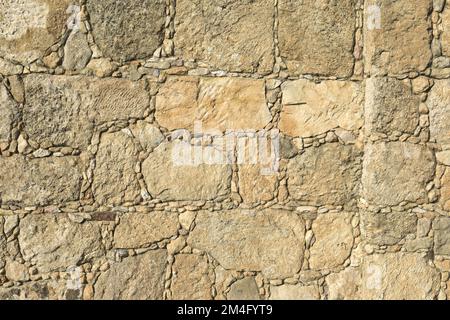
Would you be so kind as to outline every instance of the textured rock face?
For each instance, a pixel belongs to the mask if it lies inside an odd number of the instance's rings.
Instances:
[[[27,64],[40,57],[44,54],[45,50],[54,44],[62,35],[69,17],[66,13],[67,8],[76,1],[66,0],[57,1],[53,0],[5,0],[0,3],[0,10],[2,13],[0,20],[0,56]]]
[[[148,245],[171,237],[177,234],[178,226],[178,217],[176,213],[155,212],[142,214],[138,213],[132,213],[121,216],[119,225],[116,227],[114,235],[114,243],[116,248],[136,248],[148,246]]]
[[[260,271],[269,278],[289,277],[299,271],[303,260],[305,228],[303,220],[294,214],[278,210],[266,210],[261,212],[236,210],[219,214],[204,212],[199,212],[196,221],[196,226],[187,241],[192,247],[207,251],[226,269]]]
[[[271,73],[274,61],[273,51],[274,47],[273,35],[274,15],[274,3],[270,0],[253,1],[249,0],[178,0],[177,5],[177,14],[175,20],[175,36],[174,40],[177,53],[187,58],[203,61],[212,68],[236,72],[248,72]]]
[[[336,2],[329,1],[299,0],[280,0],[279,5],[279,37],[281,56],[285,59],[290,73],[295,74],[315,74],[344,77],[352,74],[354,64],[353,53],[356,13],[356,0],[347,0]]]
[[[100,276],[95,285],[95,298],[103,300],[121,299],[122,300],[146,300],[151,299],[156,300],[161,300],[163,296],[164,284],[164,277],[166,264],[167,254],[164,250],[150,251],[141,255],[127,258],[120,262],[113,264],[109,270]]]
[[[22,255],[26,261],[34,261],[37,268],[43,272],[55,271],[59,270],[64,271],[79,264],[98,257],[104,253],[104,249],[101,240],[101,231],[98,225],[88,222],[81,224],[77,224],[71,221],[65,216],[50,214],[42,215],[30,215],[20,221],[20,232],[18,239]]]
[[[143,162],[142,171],[149,191],[152,196],[164,200],[211,200],[219,196],[227,194],[231,177],[231,168],[227,165],[210,165],[202,164],[198,166],[178,165],[174,162],[173,154],[175,144],[163,143]]]
[[[178,299],[238,300],[305,299],[450,299],[450,0],[0,0],[0,299],[52,299],[85,300]]]
[[[364,98],[362,89],[360,85],[354,82],[334,81],[324,81],[319,84],[306,80],[298,80],[283,83],[283,108],[280,120],[280,130],[290,136],[297,137],[309,137],[321,134],[338,127],[347,130],[357,130],[361,128],[363,124],[363,114],[362,103]]]
[[[349,258],[353,244],[353,230],[351,224],[352,214],[346,213],[341,213],[333,214],[328,214],[320,215],[313,223],[312,228],[316,241],[310,249],[310,258],[309,260],[311,269],[329,269],[337,267],[343,264],[347,258]]]
[[[90,15],[90,20],[93,30],[93,34],[97,43],[104,55],[118,61],[125,61],[150,57],[153,53],[162,43],[164,32],[166,6],[164,0],[147,0],[136,2],[132,0],[128,0],[119,2],[112,0],[99,1],[93,0],[87,0],[87,9]]]
[[[2,178],[0,181],[0,198],[2,203],[23,206],[29,206],[55,204],[78,200],[79,198],[82,177],[81,170],[76,157],[54,158],[55,157],[29,160],[19,155],[8,158],[0,158],[0,175]]]
[[[313,205],[320,205],[329,204],[342,205],[350,202],[356,193],[360,174],[360,162],[358,159],[360,152],[355,148],[351,146],[344,146],[336,144],[327,144],[318,148],[312,148],[308,149],[302,154],[290,161],[288,165],[288,186],[289,192],[293,198],[307,202]]]
[[[394,0],[371,0],[365,1],[366,25],[372,25],[367,32],[365,38],[365,52],[368,66],[366,71],[372,74],[402,74],[413,71],[421,71],[425,70],[431,59],[431,55],[430,44],[431,40],[430,33],[431,25],[428,18],[432,5],[432,0],[420,0],[413,3],[407,0],[396,1]],[[378,28],[377,23],[370,22],[369,19],[374,20],[382,19]],[[397,36],[400,34],[404,35],[401,37]],[[369,8],[379,8],[375,10]],[[379,13],[380,18],[376,17]]]
[[[420,254],[389,253],[385,254],[377,254],[366,257],[363,264],[360,269],[356,268],[349,268],[342,272],[328,276],[327,281],[330,299],[366,299],[379,300],[383,299],[390,300],[405,299],[403,300],[435,299],[437,294],[440,278],[439,273],[429,265],[427,260]]]
[[[449,113],[450,107],[450,80],[437,80],[435,84],[431,90],[429,97],[427,101],[427,105],[430,111],[430,130],[432,138],[436,140],[439,144],[450,145],[450,117]]]
[[[172,298],[176,300],[202,300],[211,299],[211,292],[212,282],[208,273],[208,263],[206,257],[186,254],[181,254],[176,257],[173,268],[174,276],[171,289],[174,293]],[[186,287],[186,283],[191,283],[192,285]]]
[[[171,77],[160,90],[156,100],[156,120],[164,127],[170,130],[184,128],[192,130],[196,121],[200,121],[204,130],[212,129],[221,131],[251,129],[262,129],[271,121],[271,116],[265,100],[265,94],[264,81],[259,80],[232,78],[222,78],[218,79],[208,78],[199,79],[194,77]]]
[[[364,167],[362,179],[363,192],[367,200],[375,204],[392,205],[396,205],[403,201],[423,203],[428,201],[426,188],[426,184],[431,181],[435,170],[435,161],[433,153],[428,148],[408,143],[392,142],[394,143],[379,143],[367,145],[364,160]],[[391,166],[383,166],[383,162],[388,162]]]
[[[421,102],[419,95],[414,95],[409,85],[403,81],[390,78],[371,78],[366,81],[366,119],[367,123],[366,127],[369,133],[380,133],[389,134],[394,131],[398,131],[413,134],[419,123],[419,106]]]

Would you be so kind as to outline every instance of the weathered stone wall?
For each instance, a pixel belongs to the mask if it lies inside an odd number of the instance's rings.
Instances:
[[[79,0],[0,0],[0,299],[446,299],[450,296],[450,2],[436,0]],[[174,151],[179,141],[171,134],[182,128],[192,133],[200,119],[205,134],[190,137],[194,149],[208,142],[207,131],[280,129],[280,163],[275,174],[262,174],[264,163],[247,161],[206,162],[181,165],[174,164]],[[236,161],[236,147],[227,154]]]

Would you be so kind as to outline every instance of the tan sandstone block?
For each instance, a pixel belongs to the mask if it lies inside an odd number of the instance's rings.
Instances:
[[[135,172],[135,168],[138,162],[138,156],[139,150],[136,141],[124,132],[102,134],[101,141],[96,156],[96,166],[93,172],[94,176],[92,186],[92,190],[96,201],[101,204],[119,205],[125,202],[132,202],[140,197],[140,186]]]
[[[279,127],[281,131],[290,136],[297,137],[309,137],[318,135],[339,127],[346,130],[357,130],[361,128],[364,122],[363,117],[363,105],[364,93],[360,83],[343,81],[323,81],[319,84],[308,80],[299,80],[286,82],[282,85],[283,97],[283,107],[280,119]]]
[[[315,239],[314,245],[310,249],[310,256],[309,261],[311,269],[319,270],[336,268],[343,264],[350,256],[353,245],[353,229],[351,224],[351,220],[354,214],[348,213],[328,213],[319,215],[312,225],[312,229]]]
[[[368,133],[379,133],[390,134],[395,131],[406,133],[413,134],[419,123],[419,106],[421,102],[420,95],[413,95],[409,82],[386,77],[380,78],[373,77],[366,80],[366,100],[365,105],[366,129]]]
[[[443,32],[441,36],[441,40],[442,52],[445,56],[450,56],[450,4],[447,2],[446,6],[442,14],[442,28]]]
[[[166,201],[177,200],[211,200],[217,197],[228,194],[231,182],[231,166],[224,164],[201,164],[197,165],[191,164],[177,163],[178,152],[174,149],[182,144],[172,143],[163,143],[156,148],[142,164],[142,172],[147,185],[148,190],[153,197]],[[193,153],[189,153],[189,159],[192,158]]]
[[[164,212],[152,212],[148,213],[129,213],[121,216],[120,221],[114,232],[114,244],[116,248],[137,248],[147,246],[151,244],[171,237],[177,234],[178,226],[178,216],[176,213]]]
[[[299,284],[297,285],[291,285],[271,286],[270,291],[271,292],[270,299],[273,300],[320,300],[320,294],[319,289],[317,285],[312,285],[304,286]]]
[[[428,16],[431,11],[432,0],[419,0],[414,2],[407,0],[370,0],[365,2],[365,51],[367,66],[366,72],[373,74],[404,74],[409,72],[425,70],[431,59],[431,33],[429,32],[431,28],[431,23]],[[377,7],[377,11],[372,9]],[[379,12],[382,16],[377,16]],[[380,24],[376,25],[379,20]]]
[[[280,52],[286,63],[290,73],[295,75],[304,74],[316,74],[341,77],[352,76],[354,63],[353,52],[356,15],[356,0],[329,1],[323,0],[319,1],[313,0],[279,0],[279,32],[278,32]]]
[[[357,193],[360,178],[361,164],[361,151],[352,146],[344,146],[338,143],[329,143],[321,146],[317,148],[313,147],[306,149],[304,153],[299,155],[290,161],[288,165],[288,189],[292,198],[306,202],[312,205],[323,205],[327,204],[342,205],[348,204],[354,200]]]
[[[98,79],[78,76],[72,77],[32,74],[24,77],[25,97],[26,101],[23,108],[23,120],[24,130],[34,142],[48,146],[67,146],[84,149],[89,145],[93,130],[93,125],[116,120],[127,120],[131,118],[142,118],[149,107],[150,96],[145,87],[145,83],[118,79]]]
[[[81,224],[72,222],[66,215],[58,214],[31,214],[20,220],[20,231],[18,239],[23,258],[27,261],[33,261],[40,272],[63,271],[67,271],[71,268],[81,263],[90,261],[104,254],[100,225],[93,222],[85,222]]]
[[[80,165],[78,159],[74,157],[69,157],[57,158],[55,157],[26,160],[23,156],[16,155],[8,158],[0,157],[0,198],[3,204],[8,204],[22,206],[29,206],[55,204],[62,204],[66,202],[78,200],[79,196],[82,178]]]
[[[180,254],[175,257],[175,261],[173,265],[173,275],[171,285],[172,299],[179,300],[206,300],[212,298],[211,294],[212,282],[209,276],[209,267],[208,262],[205,256],[201,256],[185,254]]]
[[[329,299],[337,300],[419,300],[423,299],[428,300],[434,299],[437,295],[439,290],[440,276],[439,272],[429,264],[428,259],[421,254],[417,253],[402,253],[393,253],[377,254],[365,257],[363,263],[360,268],[349,268],[339,273],[330,275],[326,279],[329,290]]]
[[[450,79],[445,80],[436,80],[434,85],[430,92],[426,103],[429,109],[431,138],[436,140],[438,143],[449,146],[450,144]]]
[[[97,300],[162,300],[164,288],[164,276],[166,271],[167,257],[166,251],[162,250],[152,250],[140,255],[129,257],[120,262],[114,262],[107,271],[101,274],[95,284],[95,293],[94,298]]]
[[[0,149],[2,149],[2,145],[6,149],[11,140],[11,132],[12,128],[16,125],[19,119],[19,111],[18,104],[14,100],[4,85],[0,83]]]
[[[142,0],[138,2],[131,0],[125,0],[118,2],[114,0],[88,0],[86,5],[93,31],[93,35],[96,43],[99,47],[104,55],[117,61],[127,61],[137,59],[143,59],[151,57],[156,49],[161,45],[164,38],[164,29],[166,17],[166,5],[164,0]]]
[[[363,195],[368,202],[372,204],[385,205],[397,205],[403,201],[407,201],[419,203],[424,203],[428,202],[428,198],[426,188],[427,183],[432,180],[435,172],[435,157],[433,153],[429,148],[419,145],[408,143],[397,142],[387,143],[383,143],[367,144],[364,159],[364,166],[362,178]]]
[[[278,210],[247,211],[243,210],[233,210],[218,212],[199,212],[196,219],[196,226],[189,236],[187,242],[191,247],[206,251],[212,256],[226,269],[253,271],[261,271],[267,278],[284,278],[292,276],[300,270],[303,261],[305,228],[304,221],[297,215],[287,211]]]
[[[267,175],[262,172],[263,167],[259,165],[240,165],[238,170],[239,182],[239,192],[244,202],[249,204],[264,201],[269,201],[273,199],[276,194],[277,181],[277,177],[276,173]]]
[[[444,210],[449,211],[450,211],[450,169],[447,168],[441,180],[441,191],[440,189],[441,195],[440,202]]]
[[[59,40],[63,33],[67,22],[70,17],[66,12],[70,5],[76,5],[79,1],[65,0],[3,0],[0,4],[0,56],[9,59],[18,61],[24,64],[28,64],[37,59],[43,56],[46,50]]]
[[[254,277],[248,277],[243,279],[242,279],[235,282],[231,285],[229,293],[227,295],[227,300],[260,300],[261,298],[259,293],[259,289],[257,285]]]
[[[195,121],[201,121],[203,130],[219,130],[223,133],[227,130],[262,129],[271,121],[271,115],[265,100],[265,85],[263,80],[236,78],[207,78],[178,77],[169,79],[160,90],[156,99],[156,119],[160,125],[169,129],[184,129],[193,130]]]
[[[274,48],[273,37],[273,30],[275,11],[273,0],[262,0],[258,1],[246,0],[229,0],[225,2],[218,0],[178,0],[177,5],[177,11],[175,19],[175,53],[185,59],[194,59],[199,60],[213,68],[236,72],[251,72],[268,73],[272,71],[274,60],[273,52]]]
[[[450,218],[446,217],[439,217],[434,220],[433,225],[434,235],[435,233],[434,240],[434,250],[435,254],[441,255],[450,256]]]

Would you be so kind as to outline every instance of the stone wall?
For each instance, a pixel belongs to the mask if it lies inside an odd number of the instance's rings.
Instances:
[[[0,11],[0,299],[450,299],[450,3],[440,0],[79,0],[1,0]],[[236,145],[230,150],[228,161],[176,165],[173,154],[180,140],[173,135],[180,130],[192,138],[186,144],[199,151],[226,131],[279,132],[279,165],[272,174],[263,173],[264,162],[240,161]],[[203,132],[192,137],[196,121],[201,121]]]

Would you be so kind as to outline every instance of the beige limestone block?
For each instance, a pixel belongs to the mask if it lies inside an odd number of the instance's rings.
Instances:
[[[310,249],[310,256],[309,261],[311,269],[319,270],[336,268],[344,264],[344,263],[350,256],[354,241],[353,238],[353,229],[351,225],[352,213],[339,213],[328,213],[319,215],[312,225],[312,232],[314,233],[315,241],[313,245]]]
[[[176,213],[164,212],[152,212],[148,213],[128,213],[120,217],[120,221],[114,232],[114,244],[116,248],[137,248],[147,246],[151,244],[171,237],[177,234],[178,226],[178,216]]]
[[[259,211],[236,210],[217,212],[211,212],[203,211],[198,213],[196,220],[196,226],[189,236],[187,242],[191,247],[206,251],[212,256],[226,269],[253,271],[261,271],[267,278],[283,278],[292,276],[300,270],[303,261],[305,228],[304,221],[297,215],[288,211],[267,209]]]
[[[67,21],[71,18],[66,12],[70,5],[77,5],[79,1],[65,0],[2,0],[0,4],[0,56],[12,60],[18,61],[24,64],[28,64],[43,56],[46,50],[59,40],[66,28]]]
[[[249,72],[270,73],[273,67],[274,55],[273,31],[275,12],[274,2],[270,0],[253,1],[249,0],[228,0],[224,3],[220,0],[200,0],[196,1],[186,0],[178,0],[177,5],[177,11],[175,19],[175,51],[177,55],[187,59],[199,60],[214,69],[219,69],[234,72]]]
[[[56,204],[62,204],[66,202],[78,200],[79,196],[82,178],[81,169],[78,158],[74,157],[65,157],[61,158],[53,157],[28,160],[18,154],[8,158],[0,157],[0,198],[3,204],[14,204],[20,206],[28,206]]]
[[[231,181],[231,169],[229,165],[221,164],[202,164],[198,165],[190,164],[177,164],[177,158],[179,155],[176,150],[177,144],[163,143],[156,148],[142,164],[142,172],[147,185],[148,190],[152,196],[164,200],[211,200],[219,196],[225,195],[229,192],[229,188]],[[191,160],[192,152],[187,160]]]
[[[286,284],[279,286],[271,286],[270,290],[271,292],[270,299],[273,300],[320,300],[320,294],[318,286],[314,284],[312,285],[299,285],[301,284],[294,285],[290,285]]]
[[[322,205],[329,204],[342,205],[349,204],[355,197],[357,193],[359,184],[361,167],[361,151],[352,146],[345,146],[338,143],[329,143],[321,146],[317,148],[313,147],[306,149],[304,153],[297,156],[289,161],[288,167],[288,189],[292,198],[303,201],[313,205]]]
[[[436,80],[434,85],[430,92],[426,103],[429,110],[431,138],[436,140],[438,143],[449,146],[450,144],[450,79],[445,80]]]
[[[81,263],[90,261],[104,254],[100,225],[93,222],[85,222],[81,224],[72,222],[68,217],[62,214],[31,214],[20,220],[20,232],[18,238],[20,248],[23,258],[27,261],[33,261],[40,272],[63,271],[67,271],[71,268]]]
[[[104,0],[100,1],[92,0],[88,0],[86,4],[87,10],[89,14],[95,41],[105,56],[117,61],[125,61],[148,58],[152,56],[154,51],[161,45],[164,38],[164,29],[166,17],[166,5],[164,0],[144,0],[137,2],[133,0],[126,0],[119,2],[112,0]]]
[[[279,127],[282,132],[290,136],[297,137],[309,137],[321,134],[336,128],[341,128],[347,130],[357,130],[361,128],[364,123],[363,116],[363,102],[364,96],[363,89],[360,83],[345,81],[323,81],[318,84],[308,80],[299,80],[286,82],[282,85],[283,97],[282,103],[283,107],[280,119]]]
[[[139,150],[135,140],[122,131],[121,132],[102,134],[101,141],[96,156],[96,166],[94,170],[94,177],[92,185],[92,190],[96,201],[101,204],[119,205],[125,202],[132,202],[138,198],[140,194],[140,188],[135,169],[138,159],[138,154]]]
[[[404,74],[415,71],[417,72],[424,71],[427,67],[431,59],[431,22],[429,18],[429,13],[431,12],[432,0],[419,0],[414,2],[407,0],[370,0],[365,2],[365,53],[367,66],[365,71],[370,74]]]
[[[205,256],[201,256],[190,254],[180,254],[175,257],[175,260],[172,271],[173,273],[171,284],[172,299],[177,300],[203,300],[212,299],[211,292],[212,284],[208,262]]]
[[[100,275],[94,286],[95,291],[94,298],[97,300],[162,300],[164,288],[164,278],[167,262],[167,253],[163,250],[149,251],[143,254],[126,258],[120,262],[113,263],[108,270]]]
[[[352,76],[354,63],[353,52],[356,15],[356,0],[331,1],[321,0],[280,0],[278,5],[279,11],[279,29],[278,33],[280,52],[286,63],[289,71],[292,75],[307,74],[315,74],[340,77]]]
[[[170,130],[183,129],[194,130],[195,120],[201,123],[200,129],[213,132],[224,132],[228,130],[244,130],[251,129],[256,130],[263,129],[271,120],[271,115],[265,100],[265,85],[263,80],[236,78],[209,78],[178,77],[169,79],[159,91],[156,100],[156,119],[160,125]]]
[[[387,143],[382,142],[366,145],[363,174],[362,177],[363,195],[368,202],[372,204],[385,205],[397,205],[403,201],[407,201],[419,203],[426,203],[428,200],[426,188],[427,183],[432,180],[435,172],[435,157],[432,151],[426,147],[419,145],[408,143],[397,142]]]
[[[230,290],[227,295],[227,300],[260,300],[261,298],[259,293],[259,289],[257,285],[254,277],[248,277],[243,279],[242,279],[235,282],[231,285]]]

